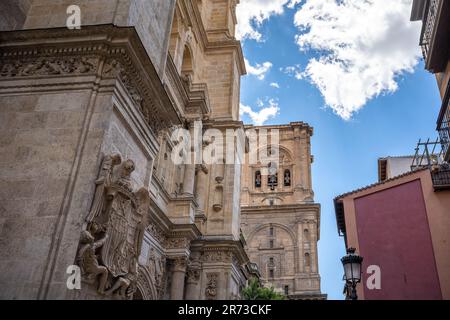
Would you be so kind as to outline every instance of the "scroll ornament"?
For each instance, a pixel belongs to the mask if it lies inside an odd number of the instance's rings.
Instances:
[[[207,300],[215,300],[217,296],[218,284],[218,276],[220,276],[216,273],[210,273],[212,274],[207,274],[207,281],[205,291],[205,296]]]

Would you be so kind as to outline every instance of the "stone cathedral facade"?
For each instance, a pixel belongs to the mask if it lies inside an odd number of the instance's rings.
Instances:
[[[318,261],[317,243],[320,237],[320,205],[314,202],[314,193],[312,188],[311,165],[313,161],[310,140],[314,130],[308,124],[301,122],[294,122],[287,125],[270,126],[255,128],[247,125],[246,130],[259,130],[278,131],[277,145],[273,145],[269,142],[261,147],[267,149],[267,155],[275,151],[277,162],[258,162],[243,166],[241,203],[242,229],[245,235],[247,244],[247,252],[251,261],[258,265],[263,283],[267,286],[273,287],[291,299],[306,299],[319,300],[326,299],[326,295],[321,295]],[[246,153],[247,163],[252,163],[249,159],[252,153]]]
[[[241,44],[235,38],[237,0],[28,0],[4,0],[0,5],[0,191],[0,299],[241,299],[241,291],[250,277],[259,276],[254,263],[261,269],[263,280],[290,287],[290,294],[312,296],[320,293],[316,245],[319,233],[319,207],[313,203],[310,172],[309,138],[311,130],[307,125],[293,124],[281,130],[288,141],[283,153],[291,171],[291,187],[285,190],[268,190],[264,181],[256,192],[251,178],[255,173],[253,167],[241,166],[242,150],[246,150],[247,140],[236,137],[232,154],[236,161],[208,163],[189,161],[180,164],[173,161],[174,152],[184,159],[191,149],[179,149],[183,139],[174,138],[173,132],[181,128],[190,133],[190,139],[209,130],[221,133],[246,129],[239,118],[240,78],[246,73]],[[274,219],[267,227],[252,220],[265,205]],[[71,7],[75,3],[79,8],[81,28],[68,28],[68,21],[78,10]],[[273,248],[264,253],[264,237],[276,240]],[[209,147],[211,140],[201,140],[200,149]],[[289,178],[279,173],[278,186]],[[287,263],[288,269],[270,266]]]

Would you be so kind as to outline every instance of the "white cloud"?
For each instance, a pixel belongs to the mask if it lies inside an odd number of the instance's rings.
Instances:
[[[280,87],[280,85],[278,83],[274,82],[270,83],[270,85],[271,87],[279,89]]]
[[[295,25],[299,28],[300,34],[295,38],[301,50],[306,51],[311,49],[320,54],[318,58],[311,59],[303,73],[320,91],[324,97],[326,104],[344,119],[349,119],[371,99],[381,94],[392,93],[398,89],[397,77],[405,72],[412,72],[417,64],[420,56],[418,42],[420,30],[420,25],[409,21],[412,0],[380,0],[372,1],[350,0],[307,0],[295,14]]]
[[[278,103],[271,99],[268,103],[269,103],[267,107],[262,107],[258,112],[253,110],[251,107],[244,105],[241,102],[240,107],[240,115],[242,116],[246,114],[250,117],[254,125],[260,126],[262,125],[270,119],[276,117],[279,113],[280,109],[278,105]]]
[[[237,8],[237,13],[238,23],[236,35],[238,39],[242,40],[249,39],[253,39],[257,41],[262,41],[262,35],[258,30],[266,19],[267,20],[273,15],[281,15],[284,11],[284,6],[286,5],[292,9],[301,0],[241,0]]]
[[[299,80],[303,79],[304,78],[304,74],[299,64],[297,64],[293,66],[283,67],[285,68],[280,68],[280,71],[290,76],[292,76]]]
[[[244,58],[247,71],[248,74],[256,76],[259,80],[263,80],[265,78],[266,74],[272,67],[272,63],[270,62],[265,62],[261,64],[257,64],[253,67],[246,58],[245,60]]]

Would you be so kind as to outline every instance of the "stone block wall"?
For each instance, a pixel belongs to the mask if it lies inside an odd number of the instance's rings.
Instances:
[[[265,285],[269,287],[273,286],[277,290],[284,293],[287,285],[289,295],[308,296],[320,295],[320,278],[318,266],[318,259],[317,246],[320,209],[317,205],[309,206],[296,205],[289,208],[278,206],[272,208],[256,207],[242,208],[242,229],[247,241],[247,250],[251,261],[258,265]]]
[[[94,143],[100,139],[102,124],[92,123],[93,127],[89,135],[84,137],[84,163],[80,157],[81,139],[86,126],[87,114],[93,106],[90,104],[91,92],[85,90],[81,92],[49,93],[33,93],[9,96],[0,95],[0,118],[6,122],[1,125],[2,137],[9,137],[2,144],[3,163],[0,168],[1,194],[1,205],[4,211],[1,232],[1,249],[3,258],[0,263],[4,272],[1,273],[4,298],[37,298],[51,254],[52,240],[58,236],[61,219],[68,219],[69,201],[76,201],[77,210],[88,210],[90,203],[93,186],[85,183],[75,192],[74,177],[79,171],[92,182],[92,174],[95,175],[99,146]],[[79,219],[81,212],[71,213],[73,227],[80,224]],[[77,240],[74,245],[67,265],[72,264]],[[71,252],[70,247],[65,247],[65,252]],[[98,107],[97,112],[104,112]],[[70,240],[62,245],[70,244]]]
[[[0,2],[0,31],[13,30],[22,28],[23,25],[26,19],[27,13],[31,5],[31,0],[4,0]]]
[[[140,273],[139,285],[152,284],[150,288],[139,288],[146,298],[182,298],[191,241],[200,239],[200,229],[217,242],[206,241],[205,245],[219,250],[217,257],[210,257],[205,251],[199,250],[202,271],[196,290],[185,290],[203,299],[224,299],[238,296],[245,279],[242,266],[249,261],[239,240],[240,167],[231,165],[211,167],[207,176],[209,188],[205,189],[207,225],[196,227],[196,195],[178,194],[174,184],[195,179],[195,168],[187,166],[178,172],[175,166],[170,166],[168,176],[172,181],[166,183],[155,180],[154,171],[161,141],[160,131],[198,119],[214,119],[212,127],[242,128],[239,118],[239,77],[244,71],[239,43],[227,35],[225,43],[213,42],[231,30],[215,30],[205,40],[201,24],[189,30],[195,63],[193,87],[198,95],[187,92],[175,107],[167,92],[172,83],[164,83],[170,32],[175,0],[81,0],[77,3],[81,9],[81,30],[66,30],[67,6],[74,4],[68,0],[36,0],[29,2],[23,0],[8,8],[8,12],[17,11],[16,17],[1,27],[5,30],[21,30],[0,34],[0,151],[5,155],[0,161],[0,242],[1,298],[58,299],[108,299],[96,293],[93,285],[77,295],[67,289],[67,267],[76,263],[80,240],[80,231],[85,230],[86,218],[92,207],[99,174],[105,155],[120,154],[123,160],[132,159],[136,169],[131,175],[133,189],[144,187],[150,189],[152,223],[161,227],[153,239],[147,232],[140,261],[144,270]],[[156,289],[156,272],[152,268],[152,251],[155,247],[164,261],[164,279]],[[178,90],[186,90],[184,74],[176,74]],[[179,1],[181,5],[193,19],[192,1]],[[175,207],[189,219],[177,220]],[[233,1],[204,1],[215,6]],[[199,103],[208,106],[199,111],[194,104]],[[217,18],[229,22],[230,14],[227,10],[226,17]],[[220,210],[211,210],[220,202]],[[207,276],[211,273],[218,274],[217,278]],[[206,66],[210,67],[210,74],[204,71]],[[186,171],[193,175],[186,179]]]

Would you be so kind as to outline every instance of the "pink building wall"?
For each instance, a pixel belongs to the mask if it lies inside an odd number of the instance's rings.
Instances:
[[[436,291],[440,290],[443,299],[450,301],[450,190],[436,192],[433,187],[430,170],[424,169],[407,174],[348,193],[335,200],[343,204],[346,234],[347,247],[354,247],[365,258],[364,265],[365,271],[370,264],[379,265],[382,269],[382,287],[380,292],[368,290],[366,286],[367,275],[364,275],[364,282],[357,286],[360,299],[436,299]],[[422,277],[419,269],[433,270],[433,263],[435,270],[423,278],[430,282],[424,282],[416,279],[411,283],[410,278]],[[406,274],[406,283],[392,289],[390,284],[399,281],[398,273]],[[412,261],[413,266],[391,263],[396,259],[404,259],[400,261]],[[392,255],[392,250],[396,251],[401,257],[387,258],[388,254]],[[426,297],[421,296],[420,291],[426,292]],[[422,251],[423,255],[413,256],[418,252]],[[398,291],[403,295],[394,296]],[[431,251],[429,247],[430,240],[432,246]],[[439,283],[434,282],[437,276]],[[434,286],[432,290],[428,287]]]
[[[381,268],[381,290],[370,290],[364,285],[364,297],[369,300],[393,300],[442,299],[438,274],[433,250],[433,246],[420,179],[363,196],[354,200],[357,234],[359,242],[359,252],[364,258],[363,269],[375,264]],[[364,272],[364,284],[367,280],[368,275]]]

